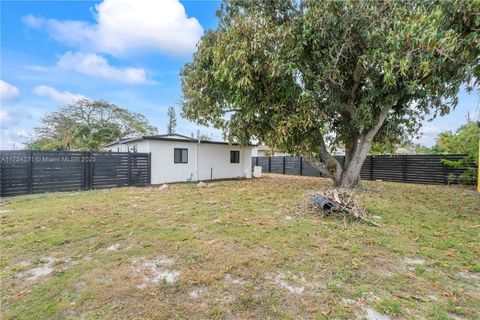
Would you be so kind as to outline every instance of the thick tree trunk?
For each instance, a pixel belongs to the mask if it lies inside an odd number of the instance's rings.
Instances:
[[[319,142],[319,156],[317,157],[312,156],[309,154],[303,154],[303,156],[307,162],[308,162],[315,168],[324,176],[331,178],[336,182],[341,180],[342,168],[341,164],[332,156],[330,154],[327,149],[324,141],[322,137],[320,137]]]
[[[342,178],[340,182],[340,187],[355,187],[359,185],[361,180],[360,175],[361,169],[371,147],[372,140],[366,137],[367,136],[362,136],[358,142],[352,150],[346,149],[346,160],[348,157],[349,160],[343,168],[342,173]],[[349,155],[349,151],[352,153]]]
[[[332,178],[334,187],[351,187],[356,186],[359,182],[359,171],[357,175],[351,169],[349,172],[348,167],[342,167],[340,163],[333,157],[331,157],[326,160],[311,157],[304,155],[305,160],[309,162],[313,167],[320,171],[321,175],[324,177]]]
[[[346,150],[345,161],[343,167],[341,165],[334,157],[330,156],[326,158],[316,158],[305,156],[306,160],[314,167],[322,173],[322,176],[328,177],[332,179],[335,187],[350,188],[358,186],[361,182],[360,175],[361,168],[370,148],[371,143],[363,142],[359,142],[354,148]]]
[[[367,132],[354,139],[346,144],[345,153],[345,159],[343,167],[341,165],[328,151],[323,138],[320,139],[319,146],[319,157],[313,157],[307,154],[303,155],[306,160],[314,167],[321,172],[323,176],[331,178],[334,182],[334,187],[350,188],[358,186],[361,183],[360,174],[361,169],[371,147],[373,139],[384,122],[389,112],[390,108],[386,108],[381,113],[377,124]]]

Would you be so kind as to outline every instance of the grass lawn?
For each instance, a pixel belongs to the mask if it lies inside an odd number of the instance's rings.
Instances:
[[[329,185],[331,181],[319,178],[268,175],[261,179],[217,182],[211,186],[201,188],[191,184],[176,184],[168,187],[128,188],[68,193],[41,194],[9,198],[1,205],[1,270],[2,318],[7,319],[187,319],[328,319],[380,319],[381,315],[393,319],[480,319],[480,195],[471,189],[451,186],[431,186],[365,181],[368,190],[362,194],[362,203],[383,226],[377,228],[335,217],[323,218],[299,210],[298,205],[307,193]]]

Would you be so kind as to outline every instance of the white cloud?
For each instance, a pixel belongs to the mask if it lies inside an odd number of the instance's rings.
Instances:
[[[34,71],[39,72],[47,72],[51,70],[51,68],[45,66],[35,65],[25,65],[24,67],[25,69]]]
[[[9,112],[8,111],[4,109],[0,109],[0,122],[2,122],[2,123],[9,120],[10,118]]]
[[[44,28],[53,38],[69,46],[78,47],[83,50],[108,53],[116,56],[120,56],[140,50],[152,50],[177,55],[183,55],[193,52],[198,41],[203,33],[203,29],[197,19],[188,17],[182,4],[177,0],[104,0],[102,3],[95,5],[94,12],[95,24],[84,21],[63,21],[52,19],[37,18],[31,15],[24,17],[24,21],[28,26],[38,29]]]
[[[436,138],[438,134],[444,131],[442,128],[436,125],[431,123],[428,123],[423,125],[419,132],[420,133],[420,137],[415,142],[425,146],[431,147],[431,146],[435,145]]]
[[[442,130],[436,126],[434,125],[426,125],[428,126],[423,126],[420,130],[421,133],[426,134],[435,135],[441,132]]]
[[[26,119],[32,118],[32,113],[27,108],[19,107],[14,108],[6,106],[2,106],[0,110],[0,127],[4,129],[9,127],[14,126]]]
[[[41,85],[34,88],[33,91],[36,95],[49,97],[57,101],[64,103],[70,103],[77,100],[81,99],[86,98],[86,97],[80,94],[74,94],[67,91],[61,92],[52,87],[44,85]]]
[[[23,129],[0,129],[0,149],[5,150],[20,149],[24,149],[24,143],[32,136],[29,132]]]
[[[70,71],[74,71],[80,74],[105,79],[134,84],[154,83],[154,81],[148,79],[146,70],[144,68],[124,67],[119,67],[111,65],[106,58],[94,53],[75,52],[69,51],[59,57],[55,66],[25,65],[24,69],[40,72]]]
[[[45,20],[41,18],[37,18],[32,15],[28,15],[23,17],[23,22],[28,26],[32,28],[38,29],[41,28],[45,21]]]
[[[3,101],[11,101],[16,99],[19,95],[19,89],[15,86],[5,81],[1,80],[0,81],[0,99]]]
[[[64,69],[73,70],[79,73],[86,75],[107,79],[130,83],[135,84],[148,83],[145,69],[141,68],[121,68],[110,65],[105,58],[94,53],[69,52],[69,51],[60,57],[57,63],[57,67]]]

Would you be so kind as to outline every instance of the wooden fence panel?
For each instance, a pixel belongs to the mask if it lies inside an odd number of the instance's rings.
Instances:
[[[131,185],[141,186],[150,184],[151,176],[151,157],[148,153],[77,152],[51,151],[21,151],[0,151],[0,196],[6,196],[55,191],[65,191],[97,189]]]
[[[360,175],[361,179],[366,180],[372,180],[373,174],[373,166],[372,156],[367,156],[362,166],[361,172]]]
[[[268,172],[275,173],[283,173],[283,157],[271,157],[270,167],[270,171]]]
[[[407,158],[406,171],[406,182],[410,183],[431,184],[444,184],[447,182],[445,174],[446,172],[446,166],[440,162],[445,157],[441,155],[412,155]]]
[[[372,180],[380,180],[398,182],[404,182],[403,175],[403,156],[374,156],[374,165],[372,168]]]
[[[31,165],[31,156],[29,151],[13,151],[6,154],[0,152],[0,196],[10,196],[24,194],[28,193],[30,187],[29,180]]]
[[[302,158],[301,160],[302,170],[302,175],[307,176],[320,176],[320,174],[317,169],[315,169],[309,162]],[[300,166],[300,162],[298,165]]]
[[[300,175],[300,164],[299,166],[300,161],[300,157],[285,157],[285,174],[294,175]]]
[[[268,163],[269,158],[267,157],[258,157],[258,163],[257,165],[262,167],[262,172],[269,172],[268,165],[269,161]]]
[[[131,180],[130,185],[136,185],[140,186],[150,184],[150,178],[151,180],[150,171],[150,156],[142,154],[137,154],[132,154],[131,170],[130,168],[131,176]]]
[[[52,191],[69,191],[82,189],[82,160],[83,152],[54,152],[32,151],[32,175],[31,177],[32,189],[30,193],[38,193]]]
[[[93,189],[100,189],[125,186],[130,185],[129,181],[130,163],[129,165],[130,153],[92,153],[92,157],[96,159],[93,163],[93,168],[91,184]]]

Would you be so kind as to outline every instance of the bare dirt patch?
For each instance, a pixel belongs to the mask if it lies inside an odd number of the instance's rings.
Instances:
[[[244,285],[248,282],[244,280],[239,277],[234,276],[230,274],[226,274],[224,277],[224,281],[228,284],[231,285],[231,284],[243,286]]]
[[[390,320],[391,318],[387,315],[381,313],[371,308],[367,307],[365,309],[366,312],[365,317],[368,320]]]
[[[47,276],[53,273],[54,271],[54,264],[57,260],[51,257],[47,257],[42,259],[41,260],[37,267],[32,268],[25,272],[25,273],[18,275],[21,277],[19,278],[26,277],[26,279],[30,281],[34,281]]]
[[[151,260],[147,260],[141,259],[134,262],[134,272],[140,275],[143,275],[143,279],[142,283],[137,286],[142,289],[146,287],[151,284],[157,284],[163,281],[168,284],[172,284],[176,282],[180,275],[180,271],[173,269],[173,267],[175,260],[171,258],[167,257],[162,257],[157,259]]]
[[[198,299],[203,298],[207,291],[205,288],[195,288],[189,292],[189,296],[193,299]]]
[[[112,252],[117,251],[121,248],[121,244],[119,243],[115,243],[113,244],[112,244],[106,248],[106,250]]]
[[[425,264],[425,260],[420,258],[406,257],[404,258],[404,262],[408,265],[412,266],[423,265]]]
[[[295,275],[290,272],[285,273],[279,272],[274,276],[274,281],[277,286],[283,289],[286,289],[289,293],[299,295],[303,294],[305,290],[305,283],[306,281],[304,277]]]

